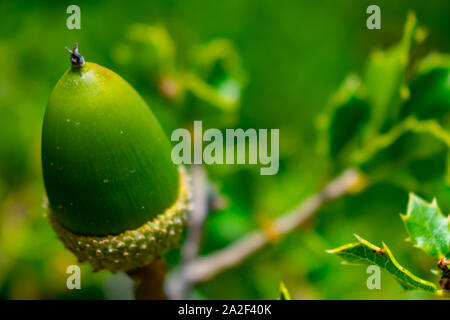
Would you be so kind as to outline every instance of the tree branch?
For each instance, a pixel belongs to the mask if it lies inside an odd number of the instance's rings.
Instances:
[[[253,232],[223,249],[217,252],[191,261],[181,266],[172,272],[166,285],[166,291],[169,297],[173,299],[181,299],[185,298],[189,288],[196,283],[208,280],[220,273],[239,264],[245,259],[269,243],[274,239],[281,237],[294,230],[329,200],[335,199],[358,187],[362,180],[360,173],[353,169],[348,169],[328,184],[324,189],[308,198],[294,209],[274,221],[269,231],[261,230]]]
[[[193,202],[193,208],[189,212],[187,232],[187,237],[182,249],[182,264],[185,264],[197,257],[201,238],[204,221],[208,213],[209,199],[209,187],[206,172],[203,166],[199,165],[193,165],[191,168],[192,190],[194,190],[192,204]]]

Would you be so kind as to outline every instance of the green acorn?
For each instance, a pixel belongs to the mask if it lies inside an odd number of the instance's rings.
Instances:
[[[45,114],[42,133],[42,162],[44,182],[49,202],[49,216],[53,227],[67,248],[75,254],[80,261],[90,261],[96,270],[105,268],[115,272],[133,270],[144,266],[159,258],[169,249],[177,246],[184,226],[189,197],[189,184],[183,167],[177,167],[170,159],[170,144],[161,127],[148,106],[130,84],[110,70],[96,64],[84,61],[76,45],[71,54],[71,68],[62,76],[51,93]]]

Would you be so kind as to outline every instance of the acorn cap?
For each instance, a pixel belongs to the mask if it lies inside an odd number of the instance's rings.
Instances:
[[[180,186],[178,196],[176,202],[163,213],[156,216],[153,220],[149,221],[137,229],[126,231],[118,235],[110,235],[101,237],[76,235],[65,228],[59,223],[50,210],[49,216],[52,226],[67,249],[74,253],[80,262],[89,261],[93,266],[95,271],[106,269],[115,272],[134,270],[149,264],[155,260],[161,257],[169,250],[177,247],[186,223],[186,213],[188,209],[190,197],[188,177],[183,166],[179,166],[180,178]]]
[[[170,158],[170,143],[149,107],[134,89],[122,78],[107,68],[88,62],[80,55],[76,46],[74,50],[70,50],[72,67],[62,76],[51,93],[45,114],[42,133],[42,162],[44,182],[49,202],[52,225],[64,243],[81,261],[90,260],[96,269],[105,268],[115,271],[130,270],[150,262],[177,243],[183,227],[187,208],[189,188],[185,171],[177,168]]]

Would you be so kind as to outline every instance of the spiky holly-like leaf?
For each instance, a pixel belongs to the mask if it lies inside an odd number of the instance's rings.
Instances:
[[[422,290],[432,292],[436,292],[436,286],[432,283],[419,278],[403,267],[398,263],[387,246],[383,242],[383,248],[378,247],[365,240],[357,235],[355,235],[358,241],[328,251],[326,252],[335,254],[342,258],[346,263],[357,264],[376,265],[391,274],[404,290]]]
[[[411,239],[415,246],[421,249],[429,255],[441,257],[447,256],[450,252],[450,238],[449,221],[448,217],[444,217],[439,208],[435,199],[430,203],[428,203],[411,192],[406,215],[401,215]]]
[[[284,282],[280,282],[280,293],[278,299],[279,300],[292,300],[290,294],[285,285]]]

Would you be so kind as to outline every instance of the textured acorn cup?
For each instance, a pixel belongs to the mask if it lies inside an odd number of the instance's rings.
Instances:
[[[75,254],[80,261],[90,261],[96,270],[105,268],[114,272],[132,270],[146,265],[160,257],[169,249],[177,246],[185,224],[189,195],[189,183],[184,168],[174,165],[170,157],[170,144],[161,127],[148,106],[134,89],[122,78],[110,70],[93,63],[85,62],[76,45],[71,54],[71,67],[60,79],[51,93],[45,114],[42,133],[42,162],[44,182],[49,202],[49,216],[53,227],[67,248]]]

